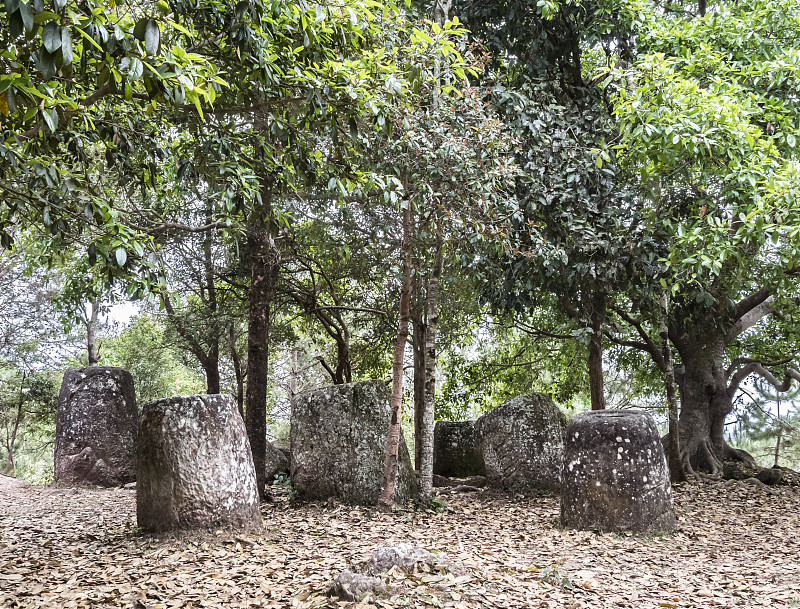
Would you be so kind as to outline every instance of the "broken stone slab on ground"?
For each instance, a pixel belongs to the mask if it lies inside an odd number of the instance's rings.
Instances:
[[[91,366],[71,369],[65,373],[58,399],[54,453],[54,481],[60,484],[91,484],[101,486],[116,486],[136,480],[136,462],[138,415],[133,379],[130,373],[122,368]]]
[[[604,410],[581,413],[572,418],[568,426],[563,467],[561,501],[561,521],[563,526],[584,530],[648,532],[670,531],[676,528],[671,485],[666,460],[654,421],[648,413],[634,410]]]
[[[348,601],[357,601],[363,599],[366,595],[381,596],[391,592],[383,576],[395,569],[410,574],[422,571],[431,572],[461,574],[464,570],[444,557],[430,552],[424,548],[410,544],[401,544],[397,546],[378,548],[368,560],[360,565],[343,571],[334,581],[328,589],[328,595]]]
[[[566,417],[548,396],[532,393],[513,398],[480,417],[475,424],[476,441],[482,453],[488,482],[491,486],[522,493],[540,490],[555,491],[559,490],[566,425]]]
[[[375,505],[382,489],[384,464],[390,417],[389,400],[390,394],[385,382],[375,380],[324,387],[297,395],[292,404],[290,436],[291,446],[290,465],[292,481],[299,499],[327,501],[331,497],[346,503],[368,505]],[[399,447],[395,497],[398,504],[417,496],[417,482],[403,436]]]
[[[150,402],[144,406],[139,437],[137,495],[137,523],[144,529],[157,532],[178,529],[202,528],[223,525],[246,529],[258,529],[261,521],[253,460],[243,421],[231,396],[218,394],[175,397]]]
[[[464,478],[452,478],[433,474],[433,486],[443,488],[463,486],[465,485],[477,488],[484,488],[487,484],[487,480],[485,476],[472,476]]]

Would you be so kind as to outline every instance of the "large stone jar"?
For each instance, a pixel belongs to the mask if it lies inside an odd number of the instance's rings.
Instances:
[[[488,481],[493,486],[517,492],[555,491],[559,489],[566,423],[566,417],[548,396],[532,393],[512,398],[479,418],[475,424],[475,435],[477,444],[481,451]]]
[[[65,373],[58,399],[54,451],[54,479],[59,484],[93,484],[103,486],[115,486],[125,484],[136,479],[136,457],[138,414],[132,375],[123,368],[92,366],[70,369]]]
[[[564,455],[561,502],[561,521],[564,526],[586,530],[646,532],[673,530],[676,525],[668,467],[653,418],[645,412],[628,410],[604,410],[577,414],[569,423]]]
[[[290,439],[291,443],[290,466],[292,482],[300,498],[309,500],[335,498],[347,503],[375,505],[382,489],[384,464],[390,418],[389,391],[385,382],[376,380],[328,386],[296,395],[292,407]],[[417,483],[406,444],[401,433],[401,443],[399,448],[395,498],[399,504],[416,496]]]
[[[475,421],[470,420],[466,421],[436,421],[434,435],[434,454],[433,473],[441,476],[456,477],[484,476],[486,472],[482,454],[475,439]]]
[[[255,473],[250,446],[243,421],[231,396],[218,394],[174,397],[147,403],[143,409],[139,435],[137,495],[137,520],[140,527],[152,531],[228,526],[247,529],[258,528],[261,523]]]

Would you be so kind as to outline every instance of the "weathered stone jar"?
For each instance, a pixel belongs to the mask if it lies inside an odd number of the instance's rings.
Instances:
[[[676,523],[674,514],[672,493],[667,464],[655,424],[651,416],[645,412],[628,410],[604,410],[578,414],[569,422],[564,454],[561,502],[561,521],[564,526],[587,530],[649,532],[674,530]]]
[[[475,424],[475,437],[482,454],[488,481],[493,486],[517,492],[553,491],[559,489],[566,423],[566,417],[548,396],[532,393],[513,398],[480,417]]]
[[[434,435],[434,454],[433,473],[441,476],[456,477],[485,476],[486,470],[481,452],[477,444],[474,430],[476,421],[436,421]]]
[[[346,503],[375,505],[382,489],[384,465],[390,415],[389,400],[390,394],[385,382],[374,380],[324,387],[297,395],[292,406],[290,439],[291,443],[290,460],[291,479],[300,499],[310,500],[336,498]],[[415,497],[417,490],[417,484],[405,441],[401,435],[396,482],[396,501],[401,503]]]
[[[222,525],[248,529],[260,527],[261,521],[253,460],[243,421],[231,396],[218,394],[175,397],[150,402],[144,406],[141,420],[137,464],[137,520],[140,527],[155,532],[177,529],[203,528]]]
[[[123,368],[93,366],[70,369],[65,373],[58,400],[54,454],[54,479],[59,484],[93,484],[103,486],[115,486],[128,483],[136,479],[136,456],[138,421],[138,414],[132,375]]]

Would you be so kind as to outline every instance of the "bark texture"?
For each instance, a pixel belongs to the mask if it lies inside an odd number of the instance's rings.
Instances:
[[[662,294],[661,299],[660,333],[664,371],[665,386],[668,406],[668,426],[667,459],[672,483],[683,482],[686,478],[680,450],[679,412],[676,395],[674,366],[672,356],[672,351],[669,341],[668,322],[668,306],[666,294]]]
[[[91,302],[91,312],[87,327],[87,339],[88,361],[88,366],[96,366],[99,361],[99,356],[96,341],[96,332],[99,314],[99,302],[95,297]]]
[[[487,479],[491,485],[518,492],[559,489],[567,419],[553,401],[544,395],[532,393],[511,399],[478,419],[475,425],[475,434],[485,463]]]
[[[256,475],[256,481],[259,494],[262,498],[266,496],[266,449],[267,392],[269,372],[269,351],[270,309],[280,262],[280,255],[269,232],[268,219],[262,215],[255,215],[248,227],[247,237],[250,259],[251,284],[248,292],[249,306],[247,376],[245,422],[252,452]]]
[[[410,202],[406,201],[403,217],[403,282],[400,293],[398,330],[394,350],[392,392],[390,406],[389,430],[386,447],[383,480],[383,488],[378,499],[378,508],[384,511],[391,511],[395,500],[395,482],[398,465],[398,453],[402,437],[401,422],[401,414],[403,391],[403,365],[410,313],[410,304],[412,273],[411,252],[411,219]]]
[[[668,468],[655,424],[649,414],[637,411],[606,411],[581,413],[572,418],[568,427],[562,478],[561,521],[563,526],[587,530],[648,532],[674,530],[676,523]]]
[[[136,479],[136,456],[138,416],[133,380],[129,372],[121,368],[92,366],[85,368],[73,368],[65,373],[59,395],[54,450],[54,480],[66,484],[88,483],[103,486],[115,486],[125,484]]]
[[[606,404],[604,390],[604,383],[602,357],[603,357],[603,347],[602,342],[603,332],[602,317],[598,314],[593,314],[591,325],[592,332],[589,345],[589,358],[588,362],[590,387],[591,405],[592,410],[605,410]]]
[[[228,526],[247,529],[259,528],[261,523],[255,473],[249,444],[242,419],[231,396],[218,394],[168,398],[145,404],[142,414],[137,462],[137,522],[140,527],[152,531]]]
[[[422,504],[429,504],[432,498],[433,490],[434,444],[434,423],[436,380],[435,376],[436,364],[436,336],[438,323],[439,286],[443,268],[443,241],[438,237],[433,270],[427,287],[426,296],[425,319],[426,323],[424,361],[424,397],[422,405],[420,432],[420,491]]]
[[[381,491],[389,424],[389,392],[384,382],[376,380],[324,387],[297,395],[292,407],[290,441],[290,465],[292,481],[300,498],[309,500],[335,498],[346,503],[374,505]],[[407,447],[401,433],[399,440],[399,464],[394,482],[396,499],[405,502],[416,495],[417,486]]]

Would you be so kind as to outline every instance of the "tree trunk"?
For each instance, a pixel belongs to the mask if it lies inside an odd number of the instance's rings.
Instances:
[[[439,286],[443,268],[443,243],[440,236],[437,240],[435,261],[426,294],[426,323],[424,365],[425,372],[424,387],[424,398],[422,411],[420,481],[421,491],[421,501],[425,506],[431,502],[433,491],[433,459],[435,400],[436,337],[438,318]]]
[[[337,340],[337,366],[335,372],[334,384],[352,383],[352,372],[350,363],[349,340]]]
[[[589,372],[591,403],[591,410],[603,410],[606,406],[604,391],[603,364],[602,365],[603,349],[602,343],[603,313],[602,308],[598,307],[593,310],[591,318],[591,334],[589,346]]]
[[[219,348],[221,329],[215,319],[213,336],[210,337],[211,345],[206,354],[206,358],[202,362],[207,381],[207,394],[220,394]],[[218,310],[218,304],[215,281],[215,273],[212,248],[212,233],[206,233],[203,243],[205,286],[207,305],[212,316],[216,317]],[[206,224],[211,224],[213,220],[213,208],[209,199],[206,203],[205,219]]]
[[[773,467],[779,467],[779,459],[781,442],[783,429],[783,425],[780,413],[780,399],[778,399],[776,404],[778,427],[774,457],[774,463]]]
[[[280,255],[269,232],[269,215],[263,212],[253,211],[247,231],[247,237],[250,255],[251,284],[248,292],[249,304],[247,374],[245,422],[254,462],[258,492],[262,498],[266,496],[266,442],[267,400],[269,352],[270,307],[273,296],[275,282],[279,267]],[[269,195],[262,187],[262,200],[267,203]]]
[[[96,343],[96,330],[99,314],[99,302],[97,298],[93,298],[91,301],[91,314],[87,326],[88,366],[94,366],[98,365],[99,359]]]
[[[244,407],[244,380],[245,376],[236,346],[236,340],[234,323],[229,326],[229,339],[231,356],[236,382],[236,397],[238,409],[243,419],[245,418]]]
[[[24,391],[24,387],[27,374],[23,371],[18,399],[17,409],[12,430],[9,437],[8,433],[6,437],[7,462],[2,475],[16,476],[16,467],[14,459],[14,447],[19,428],[23,417],[23,408],[25,395]]]
[[[723,462],[727,459],[743,461],[755,466],[755,461],[747,452],[729,447],[724,438],[724,420],[733,410],[732,400],[728,393],[728,380],[723,358],[725,339],[721,332],[705,337],[699,333],[690,337],[684,336],[678,346],[684,368],[680,384],[681,408],[678,427],[679,432],[681,458],[685,473],[697,477],[697,470],[703,470],[714,476],[721,475]]]
[[[425,338],[425,327],[418,291],[415,290],[415,302],[411,312],[411,322],[413,330],[412,337],[412,343],[414,374],[413,373],[414,391],[414,466],[417,471],[421,470],[422,432],[422,418],[423,412],[425,375],[424,366]]]
[[[383,478],[383,488],[378,501],[378,508],[383,511],[391,511],[394,502],[395,486],[401,431],[401,413],[403,389],[403,368],[405,348],[408,335],[408,325],[410,314],[410,304],[412,269],[411,252],[411,201],[406,201],[406,207],[403,214],[403,243],[402,248],[404,253],[403,268],[403,282],[399,302],[399,312],[398,331],[394,349],[393,366],[393,380],[390,407],[390,421]]]
[[[207,394],[220,394],[220,388],[219,353],[219,343],[215,341],[212,345],[206,357],[202,362],[202,366],[206,375],[207,385]]]
[[[668,310],[667,295],[662,293],[660,303],[661,307],[660,324],[660,335],[662,346],[662,356],[664,363],[665,388],[667,396],[669,425],[667,447],[667,460],[670,471],[671,483],[684,482],[686,478],[680,452],[679,411],[676,397],[674,368],[668,332]]]

